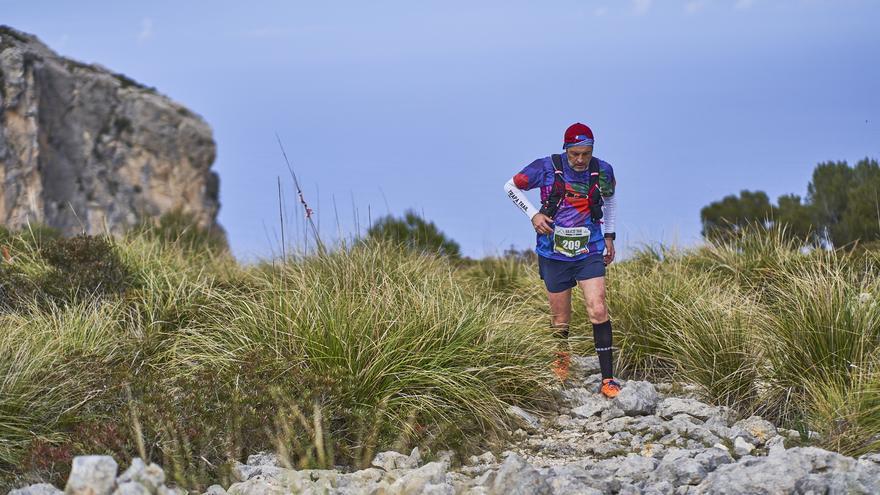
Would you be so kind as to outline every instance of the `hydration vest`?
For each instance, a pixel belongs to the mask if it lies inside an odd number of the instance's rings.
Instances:
[[[565,198],[587,199],[590,207],[591,220],[595,223],[603,217],[602,207],[603,203],[599,186],[599,162],[595,157],[591,158],[588,169],[590,175],[588,191],[586,195],[578,192],[566,190],[566,183],[564,178],[562,158],[560,154],[552,154],[551,158],[554,168],[554,181],[549,195],[543,203],[539,212],[553,219]]]

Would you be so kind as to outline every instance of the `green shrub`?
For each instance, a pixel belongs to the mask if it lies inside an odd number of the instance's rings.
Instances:
[[[39,286],[35,283],[24,273],[15,266],[0,260],[0,313],[10,311],[15,311],[25,306],[36,298],[39,293]]]
[[[368,230],[367,238],[372,241],[388,242],[402,246],[413,251],[443,255],[453,258],[460,258],[460,248],[458,244],[441,232],[433,222],[427,221],[412,210],[405,212],[404,217],[399,219],[389,215],[380,219]]]
[[[109,296],[121,296],[132,283],[132,276],[130,270],[121,260],[111,240],[106,237],[81,236],[55,239],[41,247],[40,254],[49,266],[49,271],[41,282],[43,293],[56,300],[68,302],[76,300]]]

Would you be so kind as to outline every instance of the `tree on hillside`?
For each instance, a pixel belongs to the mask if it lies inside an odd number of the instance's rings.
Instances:
[[[831,161],[818,164],[814,170],[808,189],[806,200],[802,202],[801,197],[792,194],[779,196],[777,205],[770,204],[765,193],[761,191],[741,191],[740,196],[730,195],[701,209],[701,219],[703,226],[703,236],[710,240],[726,239],[742,230],[744,225],[757,224],[765,227],[785,225],[787,234],[808,244],[840,247],[850,245],[857,241],[863,244],[880,242],[880,165],[877,160],[866,158],[851,167],[844,161],[835,162]]]
[[[748,225],[756,223],[769,227],[773,214],[773,208],[766,194],[762,191],[751,192],[743,189],[739,195],[730,195],[703,208],[700,213],[703,228],[702,235],[711,240],[722,240],[728,238],[732,234],[736,234]]]
[[[852,172],[852,176],[850,186],[846,196],[846,209],[841,213],[840,226],[835,245],[849,244],[857,240],[868,242],[880,239],[880,166],[876,160],[864,159],[857,163]]]
[[[785,225],[785,232],[788,237],[799,240],[802,244],[815,244],[818,240],[815,226],[814,215],[810,204],[801,203],[801,197],[793,194],[789,194],[780,196],[777,201],[777,205],[774,209],[774,224]]]
[[[407,210],[401,219],[389,215],[378,220],[367,232],[367,238],[393,242],[418,251],[436,253],[454,258],[460,258],[460,246],[454,241],[446,237],[436,226],[433,222],[427,221],[411,210]]]
[[[845,227],[840,224],[848,203],[848,193],[852,180],[852,170],[845,161],[820,163],[814,170],[812,180],[808,186],[808,201],[813,208],[814,220],[820,231],[820,236],[832,244],[838,246],[845,244],[853,238]]]

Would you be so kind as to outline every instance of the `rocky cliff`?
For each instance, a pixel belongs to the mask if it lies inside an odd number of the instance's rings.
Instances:
[[[157,92],[98,65],[88,65],[58,56],[35,37],[0,25],[0,224],[15,228],[30,222],[39,222],[59,229],[67,234],[112,232],[117,233],[143,220],[177,209],[192,215],[201,227],[215,226],[218,209],[219,178],[210,170],[216,151],[211,129],[203,119]]]

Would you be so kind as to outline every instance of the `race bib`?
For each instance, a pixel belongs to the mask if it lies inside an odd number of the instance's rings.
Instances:
[[[568,228],[556,226],[554,230],[553,241],[554,247],[554,251],[569,257],[577,256],[589,252],[589,242],[591,231],[586,227],[574,227]]]

